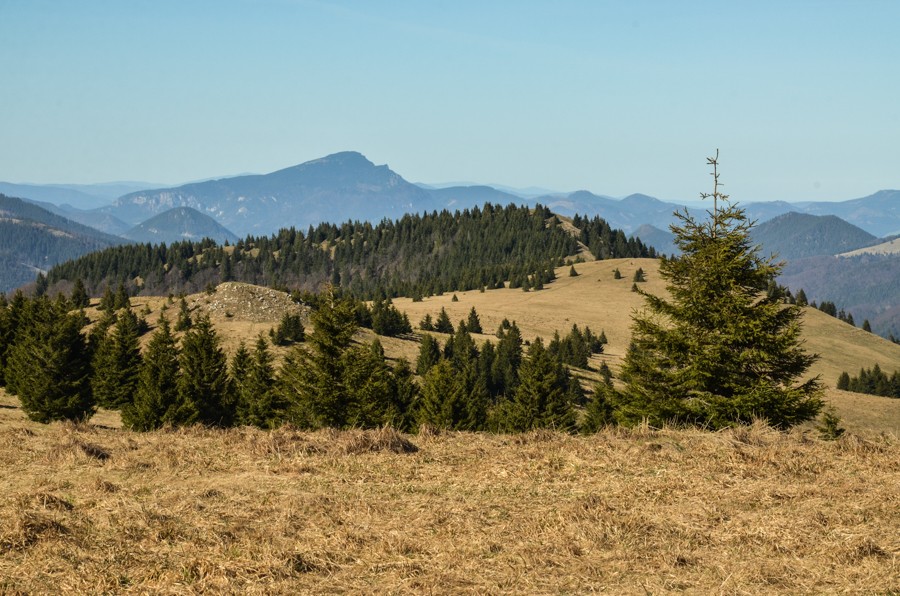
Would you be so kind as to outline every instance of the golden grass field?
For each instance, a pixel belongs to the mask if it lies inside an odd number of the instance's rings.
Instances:
[[[102,410],[87,424],[28,422],[11,395],[0,395],[0,593],[505,593],[581,593],[640,594],[675,592],[737,594],[826,593],[899,594],[900,586],[900,401],[827,389],[826,399],[836,407],[849,434],[835,442],[821,441],[811,425],[783,434],[758,425],[715,433],[694,430],[610,429],[588,438],[540,431],[523,435],[381,431],[214,430],[199,428],[136,433],[121,429],[117,413]],[[577,264],[580,277],[567,278],[568,268],[558,270],[559,279],[541,291],[501,290],[448,294],[418,302],[395,300],[416,325],[423,315],[446,308],[456,324],[474,305],[488,334],[506,317],[517,321],[527,339],[567,331],[574,322],[606,333],[610,342],[602,358],[616,371],[629,341],[630,311],[641,306],[640,296],[630,291],[634,269],[647,271],[647,291],[662,292],[655,260],[622,260]],[[823,355],[815,370],[832,387],[840,371],[878,364],[890,371],[900,368],[900,347],[807,308],[804,336],[809,349]],[[242,339],[249,343],[277,322],[279,309],[222,312],[213,308],[222,295],[190,296],[191,305],[208,308],[230,354]],[[388,356],[415,358],[416,342],[382,338]],[[137,298],[136,310],[149,306],[153,323],[166,298]],[[624,279],[612,279],[617,266]]]
[[[98,425],[59,423],[44,426],[26,421],[9,398],[0,396],[0,464],[4,472],[0,519],[0,593],[436,593],[582,593],[639,594],[672,592],[736,594],[819,593],[896,594],[900,587],[900,445],[895,439],[849,436],[831,443],[800,432],[780,433],[758,426],[721,432],[611,429],[587,438],[544,432],[507,436],[463,433],[400,435],[390,430],[304,433],[286,427],[275,431],[190,429],[139,434]]]

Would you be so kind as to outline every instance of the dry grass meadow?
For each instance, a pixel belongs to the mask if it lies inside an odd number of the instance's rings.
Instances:
[[[135,433],[120,429],[117,413],[101,411],[87,424],[36,424],[25,419],[15,398],[0,393],[0,593],[499,593],[578,593],[641,594],[674,592],[735,594],[828,593],[900,594],[900,401],[831,390],[826,394],[850,432],[838,441],[822,441],[810,426],[779,434],[761,425],[716,433],[693,430],[611,429],[589,437],[540,432],[516,436],[428,432],[407,436],[390,431],[209,430],[201,428]],[[559,279],[539,292],[503,290],[449,294],[416,302],[395,300],[414,323],[445,306],[455,324],[474,305],[488,334],[506,317],[517,321],[527,339],[567,331],[574,322],[606,333],[610,342],[602,358],[616,370],[629,340],[630,312],[642,303],[630,289],[635,268],[645,269],[648,291],[662,291],[654,260],[622,260],[578,264],[579,277],[567,278],[568,268],[558,270]],[[900,369],[900,347],[814,311],[807,311],[804,336],[809,349],[823,355],[814,372],[832,386],[840,372],[878,363],[887,370]],[[272,327],[288,304],[262,290],[237,284],[211,295],[190,296],[190,304],[210,312],[229,352]],[[415,358],[416,342],[383,338],[388,356]],[[139,298],[134,308],[149,308],[152,324],[166,298]],[[624,279],[612,279],[617,266]],[[168,304],[171,319],[178,304]]]
[[[540,432],[516,436],[455,433],[402,436],[390,430],[303,433],[287,428],[274,431],[189,429],[138,434],[98,425],[55,423],[44,427],[27,421],[6,395],[0,408],[0,464],[4,472],[0,519],[0,593],[532,593],[827,593],[896,594],[900,589],[900,445],[895,439],[847,437],[829,443],[800,432],[783,434],[758,426],[717,433],[642,429],[606,431],[587,438]]]

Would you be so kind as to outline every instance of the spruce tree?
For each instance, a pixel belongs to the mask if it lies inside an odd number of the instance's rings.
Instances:
[[[101,338],[92,359],[93,372],[91,382],[94,398],[99,406],[110,409],[120,409],[132,401],[135,393],[141,361],[139,342],[139,326],[138,319],[130,309],[122,309],[116,320],[115,329]]]
[[[109,285],[107,285],[101,298],[98,305],[98,310],[112,314],[115,310],[115,297]]]
[[[6,354],[8,347],[11,343],[14,335],[13,322],[8,303],[5,294],[0,293],[0,388],[6,385],[4,372],[6,364]]]
[[[425,424],[444,429],[458,429],[462,427],[467,416],[466,409],[466,389],[465,385],[454,370],[449,360],[441,360],[438,364],[431,368],[424,378],[421,391],[421,399],[417,414],[417,421],[420,426]]]
[[[384,423],[400,431],[409,431],[413,429],[415,419],[414,416],[419,396],[419,388],[413,377],[413,372],[409,362],[405,359],[401,358],[394,367],[393,371],[395,391],[392,401],[385,415]]]
[[[239,425],[250,425],[250,407],[253,398],[245,394],[244,385],[248,380],[251,360],[251,353],[242,339],[230,361],[229,368],[229,374],[235,394],[236,406],[235,423]]]
[[[416,364],[416,373],[423,377],[434,365],[438,363],[441,358],[441,353],[439,345],[436,339],[431,334],[424,334],[421,340],[419,353]]]
[[[174,330],[177,332],[189,330],[192,326],[193,322],[191,316],[190,310],[184,297],[181,297],[179,305],[179,311]]]
[[[180,372],[178,379],[178,404],[173,422],[180,425],[188,425],[198,423],[211,426],[230,426],[233,422],[235,414],[235,406],[227,370],[227,359],[219,344],[220,340],[212,325],[208,316],[204,314],[182,338],[179,358]]]
[[[275,374],[272,357],[265,339],[261,335],[257,340],[252,354],[241,344],[245,356],[236,353],[232,361],[231,374],[236,393],[237,403],[238,423],[263,428],[273,428],[284,422],[286,415],[286,405],[274,390]]]
[[[514,322],[510,323],[504,320],[497,333],[499,339],[496,350],[496,355],[492,368],[492,384],[498,388],[498,393],[511,396],[518,384],[518,373],[523,354],[523,342],[520,330]]]
[[[467,318],[465,327],[469,333],[475,333],[479,334],[483,333],[483,331],[479,316],[476,311],[475,307],[473,306],[470,311]]]
[[[544,346],[542,339],[538,338],[530,345],[526,359],[519,368],[519,383],[512,400],[508,403],[504,427],[510,431],[525,431],[537,428],[551,428],[568,432],[574,431],[576,427],[576,417],[573,405],[573,390],[567,370]]]
[[[373,428],[388,424],[388,418],[399,414],[399,409],[394,402],[396,395],[395,379],[390,368],[385,361],[383,348],[377,338],[368,346],[353,346],[344,353],[344,385],[349,395],[347,418],[348,425],[356,427]]]
[[[453,334],[454,332],[454,328],[448,314],[444,308],[442,307],[434,326],[435,331],[440,333]]]
[[[84,284],[81,278],[77,277],[74,283],[70,298],[73,308],[78,309],[89,307],[90,300],[85,288]]]
[[[124,425],[134,430],[145,431],[157,429],[167,423],[179,423],[177,415],[178,397],[179,351],[168,321],[165,317],[161,317],[157,329],[152,336],[143,357],[139,372],[137,385],[132,403],[127,404],[122,410],[122,420]]]
[[[95,408],[90,386],[90,367],[85,340],[81,332],[84,321],[83,316],[62,311],[44,297],[29,302],[23,309],[14,342],[10,348],[5,372],[8,389],[19,397],[23,410],[31,420],[46,423],[56,420],[85,420],[93,415]]]
[[[113,303],[113,309],[116,310],[130,308],[130,298],[123,282],[120,282],[117,287]]]
[[[801,308],[766,295],[768,284],[780,271],[780,265],[759,255],[750,238],[751,221],[720,192],[716,158],[709,158],[714,182],[713,193],[700,196],[714,200],[707,220],[698,222],[687,213],[676,213],[681,223],[671,227],[682,256],[661,258],[659,275],[667,282],[668,298],[643,293],[647,310],[633,315],[633,339],[622,368],[623,392],[615,397],[615,416],[620,422],[634,424],[646,419],[657,426],[668,422],[696,424],[716,429],[761,418],[776,428],[787,428],[815,417],[822,406],[819,378],[799,382],[817,356],[805,354],[800,337]]]
[[[837,389],[841,390],[850,391],[850,386],[851,380],[849,374],[845,371],[841,373],[838,379],[836,386]]]
[[[333,427],[340,428],[347,426],[351,410],[350,395],[345,384],[345,360],[343,356],[351,344],[357,326],[352,303],[335,297],[333,288],[329,287],[312,316],[313,330],[307,337],[306,346],[296,345],[284,359],[278,384],[280,394],[290,405],[289,419],[296,424],[309,428]]]

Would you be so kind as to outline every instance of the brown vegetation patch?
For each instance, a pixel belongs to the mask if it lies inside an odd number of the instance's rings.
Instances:
[[[900,446],[894,438],[848,436],[829,443],[798,431],[786,435],[760,425],[715,433],[692,430],[609,429],[589,438],[542,431],[513,436],[430,431],[410,438],[391,429],[305,432],[288,426],[277,430],[187,428],[141,434],[79,425],[23,423],[31,434],[0,426],[3,449],[0,472],[8,498],[0,503],[0,591],[85,593],[232,592],[261,593],[381,592],[396,593],[620,593],[684,591],[695,593],[878,593],[898,589],[900,502],[898,498]],[[76,442],[100,445],[111,455],[101,467]],[[68,457],[34,457],[67,445]]]

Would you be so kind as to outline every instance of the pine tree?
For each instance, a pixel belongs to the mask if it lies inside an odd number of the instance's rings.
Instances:
[[[85,420],[93,415],[95,408],[90,386],[90,369],[85,340],[81,332],[84,320],[82,316],[58,310],[48,299],[31,300],[22,312],[14,343],[10,346],[5,374],[8,389],[19,397],[23,410],[31,420],[46,423],[56,420]]]
[[[479,316],[478,315],[474,306],[473,306],[470,311],[467,318],[465,327],[469,333],[474,333],[481,334],[483,331]]]
[[[275,345],[284,346],[303,341],[305,337],[305,329],[302,323],[302,319],[299,314],[286,312],[282,317],[278,326],[274,331],[270,331],[270,335]]]
[[[570,432],[576,429],[576,419],[569,376],[564,366],[545,348],[541,339],[537,338],[529,347],[528,356],[519,369],[519,383],[505,417],[505,429],[511,431],[525,431],[537,428],[550,428]]]
[[[264,428],[274,428],[286,419],[286,404],[275,391],[275,373],[272,356],[268,348],[268,342],[260,335],[251,354],[242,343],[232,360],[231,375],[236,392],[237,404],[237,417],[238,423]],[[239,356],[240,348],[243,348],[243,354]]]
[[[329,287],[312,316],[313,330],[307,337],[307,346],[295,346],[285,359],[279,379],[279,393],[290,405],[289,419],[296,424],[309,428],[333,427],[342,428],[348,425],[352,408],[351,396],[346,386],[344,353],[348,350],[357,327],[353,307],[349,302],[335,297],[333,288]]]
[[[802,307],[808,305],[808,300],[805,291],[801,288],[797,293],[795,299],[795,305]]]
[[[845,371],[840,375],[836,385],[837,389],[846,391],[850,390],[850,384],[851,380],[849,374]]]
[[[631,425],[645,419],[658,426],[667,422],[700,424],[714,429],[761,418],[777,428],[787,428],[815,417],[822,406],[820,382],[817,378],[797,384],[816,357],[805,353],[800,340],[800,308],[766,296],[768,282],[778,274],[781,266],[759,256],[750,239],[751,224],[742,211],[727,201],[727,196],[720,192],[716,158],[709,158],[714,180],[713,193],[700,195],[714,200],[708,221],[699,222],[686,213],[678,213],[681,224],[672,226],[682,257],[662,257],[659,274],[667,283],[670,299],[643,293],[647,310],[633,316],[633,339],[620,373],[626,387],[615,399],[616,419]]]
[[[354,427],[373,428],[388,424],[388,420],[401,412],[394,401],[396,396],[396,386],[394,377],[390,368],[385,361],[383,348],[377,338],[368,346],[353,346],[344,353],[344,385],[349,393],[347,419],[349,425]]]
[[[466,417],[466,387],[454,370],[449,360],[441,360],[438,364],[431,368],[424,378],[421,391],[422,395],[417,414],[418,425],[428,425],[444,429],[459,429]]]
[[[569,277],[575,277],[579,275],[574,266],[573,264],[570,268],[569,273]]]
[[[174,330],[177,332],[189,330],[192,327],[193,323],[191,316],[190,310],[184,297],[181,297],[179,305],[179,311]]]
[[[179,425],[201,424],[226,427],[232,425],[235,414],[235,405],[228,375],[227,359],[219,344],[220,340],[207,315],[200,317],[190,330],[182,337],[179,359],[181,373],[178,378],[178,405],[173,422]]]
[[[45,296],[48,288],[48,281],[46,277],[43,273],[38,273],[35,280],[35,284],[34,293],[35,297],[41,297]]]
[[[523,342],[520,330],[515,323],[510,323],[504,319],[508,326],[501,325],[497,332],[499,339],[496,351],[496,357],[493,364],[492,377],[492,383],[497,386],[499,393],[511,396],[518,384],[518,372],[523,358]]]
[[[614,412],[612,404],[613,398],[613,385],[610,377],[602,377],[600,382],[594,384],[593,394],[585,409],[585,416],[581,427],[581,431],[587,434],[597,432],[603,428],[614,423]]]
[[[635,272],[633,278],[633,282],[644,282],[645,280],[645,275],[643,269],[639,267]]]
[[[6,386],[5,377],[5,371],[7,356],[7,351],[13,340],[15,332],[13,325],[13,318],[10,307],[7,301],[5,294],[0,293],[0,387]]]
[[[862,326],[862,330],[868,332],[872,332],[871,326],[868,320],[869,319],[864,319]]]
[[[615,267],[614,272],[614,279],[622,279],[623,277],[619,269]]]
[[[413,378],[413,372],[408,361],[401,358],[395,366],[393,371],[395,390],[392,403],[385,415],[384,423],[400,431],[409,431],[413,429],[415,412],[419,395],[419,388]]]
[[[79,277],[75,280],[70,298],[73,308],[78,309],[89,307],[90,300],[85,288],[84,284],[81,278]]]
[[[815,428],[820,432],[820,437],[824,440],[837,440],[845,433],[845,429],[840,426],[841,422],[841,418],[837,414],[833,407],[829,407],[823,412],[821,424]]]
[[[423,377],[434,365],[438,363],[441,358],[441,354],[439,344],[431,334],[423,334],[418,357],[416,364],[416,373]]]
[[[229,374],[235,394],[236,405],[235,408],[235,423],[238,425],[251,425],[250,418],[250,410],[253,399],[249,396],[245,390],[245,384],[248,380],[251,363],[251,355],[246,343],[242,340],[239,344],[229,363]]]
[[[98,305],[98,310],[112,314],[115,310],[115,297],[110,287],[107,285],[101,298]]]
[[[119,410],[132,401],[135,393],[141,361],[138,320],[130,309],[123,309],[117,317],[114,331],[101,339],[92,359],[93,372],[91,382],[94,398],[101,407]]]
[[[113,301],[113,309],[116,310],[130,308],[130,298],[123,282],[119,282]]]
[[[124,425],[134,430],[147,431],[159,428],[166,423],[177,423],[178,391],[177,383],[179,371],[179,351],[168,321],[165,317],[161,317],[157,329],[152,336],[143,357],[138,376],[138,380],[133,402],[122,408],[122,420]]]
[[[454,332],[454,328],[448,314],[444,308],[442,307],[435,324],[435,331],[440,333],[453,334]]]

